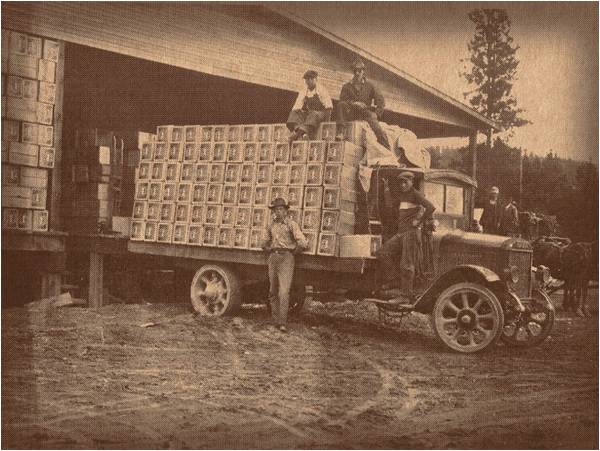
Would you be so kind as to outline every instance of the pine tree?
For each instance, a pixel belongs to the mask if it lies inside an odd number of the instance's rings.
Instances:
[[[470,68],[465,64],[465,70],[461,73],[470,85],[474,85],[474,89],[463,93],[475,110],[500,124],[509,134],[512,128],[522,126],[531,122],[520,116],[523,110],[517,107],[517,101],[511,93],[519,62],[516,57],[516,53],[519,47],[515,45],[510,34],[511,28],[511,22],[505,10],[499,9],[475,9],[468,14],[469,19],[475,24],[475,34],[468,44],[468,49],[471,55],[468,60],[463,60],[463,63],[470,63]],[[491,147],[491,130],[488,136],[488,148]]]

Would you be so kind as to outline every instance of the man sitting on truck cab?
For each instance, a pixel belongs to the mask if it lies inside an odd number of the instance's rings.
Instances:
[[[402,295],[412,300],[413,294],[413,288],[415,277],[423,274],[423,256],[421,236],[421,226],[426,220],[430,219],[436,207],[413,187],[414,174],[405,170],[397,175],[400,191],[397,197],[388,208],[398,208],[398,226],[396,234],[384,243],[378,254],[383,282],[381,286],[382,290],[388,290],[400,286]],[[389,180],[384,179],[385,191],[389,191]]]
[[[290,143],[300,139],[307,135],[309,139],[315,139],[317,130],[321,122],[326,121],[330,119],[333,106],[331,98],[326,89],[318,83],[318,73],[313,70],[308,70],[303,77],[307,86],[300,89],[295,103],[289,115],[287,122],[287,126],[291,133],[288,139]]]
[[[273,220],[266,230],[266,234],[263,239],[263,250],[269,253],[268,260],[268,273],[270,285],[269,296],[273,321],[282,332],[287,332],[286,326],[290,295],[293,279],[295,263],[295,254],[300,253],[308,248],[308,241],[297,223],[288,216],[289,205],[284,198],[276,198],[269,208],[273,211]]]

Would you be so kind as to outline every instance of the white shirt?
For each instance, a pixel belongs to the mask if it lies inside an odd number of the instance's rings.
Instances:
[[[333,107],[331,98],[327,90],[318,83],[312,91],[305,85],[300,89],[298,96],[292,110],[300,110],[303,108],[304,102],[305,97],[313,97],[314,95],[318,95],[320,100],[323,104],[326,109],[332,109]]]

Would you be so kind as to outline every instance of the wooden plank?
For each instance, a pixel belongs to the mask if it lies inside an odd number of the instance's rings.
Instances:
[[[104,257],[102,254],[95,252],[90,252],[89,277],[88,306],[92,308],[100,308],[103,304],[103,273]]]
[[[64,42],[60,41],[58,44],[58,60],[56,64],[56,98],[55,102],[53,123],[54,127],[54,166],[51,172],[50,196],[48,200],[49,220],[49,230],[61,230],[61,208],[62,166],[62,140],[63,118],[64,82],[64,69],[65,47]]]
[[[240,264],[266,266],[266,254],[260,251],[242,250],[208,247],[138,242],[129,241],[128,250],[133,253],[137,253],[160,256]],[[299,268],[334,272],[361,273],[369,266],[373,264],[371,260],[334,258],[309,255],[297,255],[296,266]]]
[[[69,252],[94,252],[102,254],[121,255],[128,253],[127,246],[128,238],[121,235],[103,235],[76,233],[70,233],[67,239],[66,247]]]
[[[32,232],[12,230],[2,230],[2,250],[21,251],[52,252],[65,252],[65,240],[66,234],[53,232]]]

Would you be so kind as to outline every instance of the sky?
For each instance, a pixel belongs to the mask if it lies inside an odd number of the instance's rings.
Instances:
[[[517,57],[520,61],[513,89],[519,107],[525,110],[523,116],[533,123],[515,130],[509,144],[539,155],[545,155],[551,149],[561,157],[598,162],[598,3],[587,2],[381,2],[299,2],[284,4],[285,8],[391,63],[408,73],[466,104],[463,93],[470,88],[459,74],[465,65],[460,60],[468,57],[467,44],[474,32],[474,25],[468,18],[467,13],[474,8],[505,8],[511,20],[514,43],[519,46]],[[431,144],[465,145],[463,141],[451,140],[431,140]]]

